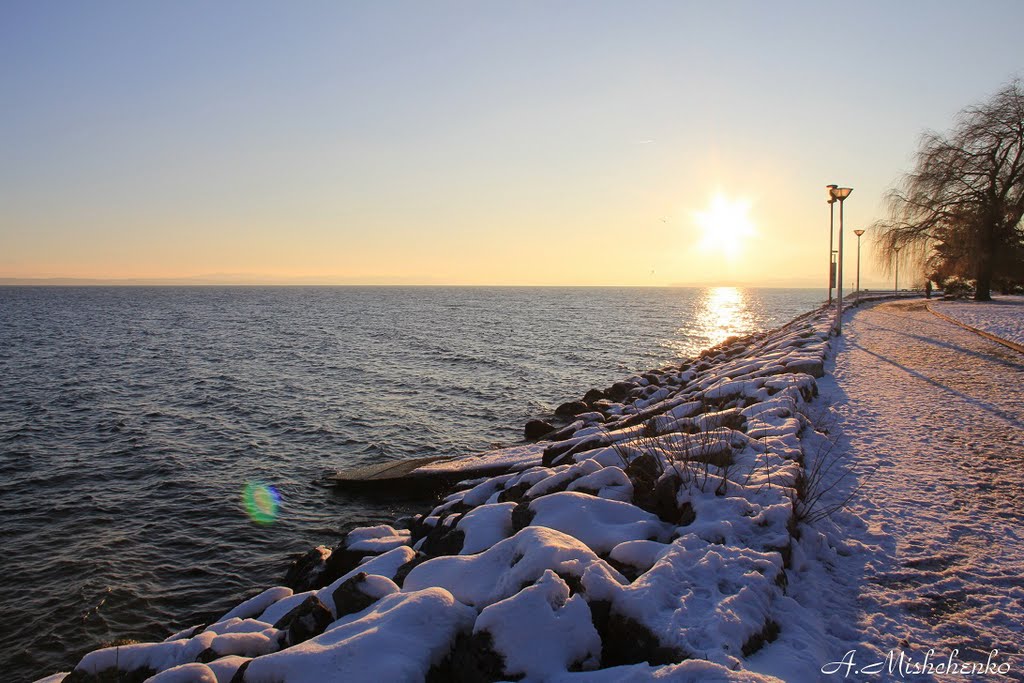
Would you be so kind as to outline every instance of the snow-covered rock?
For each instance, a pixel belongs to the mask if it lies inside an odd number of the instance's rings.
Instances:
[[[280,652],[253,659],[245,671],[244,683],[321,683],[325,681],[370,682],[423,680],[427,671],[446,657],[457,634],[471,629],[477,614],[473,609],[457,602],[450,592],[436,587],[398,593],[384,597],[370,610],[339,619],[322,635]]]

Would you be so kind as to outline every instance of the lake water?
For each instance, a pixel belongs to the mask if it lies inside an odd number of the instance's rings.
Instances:
[[[319,484],[323,475],[343,467],[418,456],[465,454],[521,440],[524,421],[550,413],[558,404],[641,371],[689,356],[727,337],[775,327],[823,302],[825,290],[643,288],[233,287],[0,287],[0,538],[3,544],[0,607],[5,635],[0,662],[6,680],[26,680],[73,666],[84,652],[114,638],[158,639],[228,608],[256,589],[279,583],[291,554],[336,541],[350,527],[383,521],[427,507],[422,501],[376,500],[345,496]],[[282,499],[275,522],[257,525],[246,513],[242,490],[258,481],[275,488]]]

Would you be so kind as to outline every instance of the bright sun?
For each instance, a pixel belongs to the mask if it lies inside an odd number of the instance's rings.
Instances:
[[[755,228],[748,215],[750,203],[742,200],[732,200],[719,193],[713,199],[708,210],[694,213],[694,220],[704,233],[699,246],[704,251],[716,252],[732,260],[739,254],[746,240],[755,234]]]

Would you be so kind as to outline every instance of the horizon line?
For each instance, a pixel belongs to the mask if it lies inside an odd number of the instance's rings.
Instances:
[[[707,288],[721,287],[777,289],[826,289],[822,287],[803,284],[762,284],[747,282],[707,282],[652,284],[632,284],[610,283],[606,284],[552,283],[518,283],[514,284],[486,283],[374,282],[319,282],[253,281],[234,282],[230,281],[198,281],[186,278],[137,278],[112,279],[98,278],[0,278],[0,286],[9,287],[231,287],[368,287],[509,288]]]

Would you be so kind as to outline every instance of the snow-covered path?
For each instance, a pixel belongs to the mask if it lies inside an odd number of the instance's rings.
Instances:
[[[852,540],[860,550],[841,560],[841,579],[856,598],[864,650],[862,659],[903,649],[919,657],[931,647],[942,660],[958,648],[960,661],[984,660],[992,649],[1000,650],[996,659],[1013,667],[1009,677],[977,678],[981,680],[1024,680],[1024,445],[1024,356],[931,315],[921,301],[880,304],[860,310],[849,318],[836,348],[834,378],[822,379],[822,390],[832,401],[842,435],[839,449],[848,453],[863,484],[860,494],[834,522],[853,526]]]

